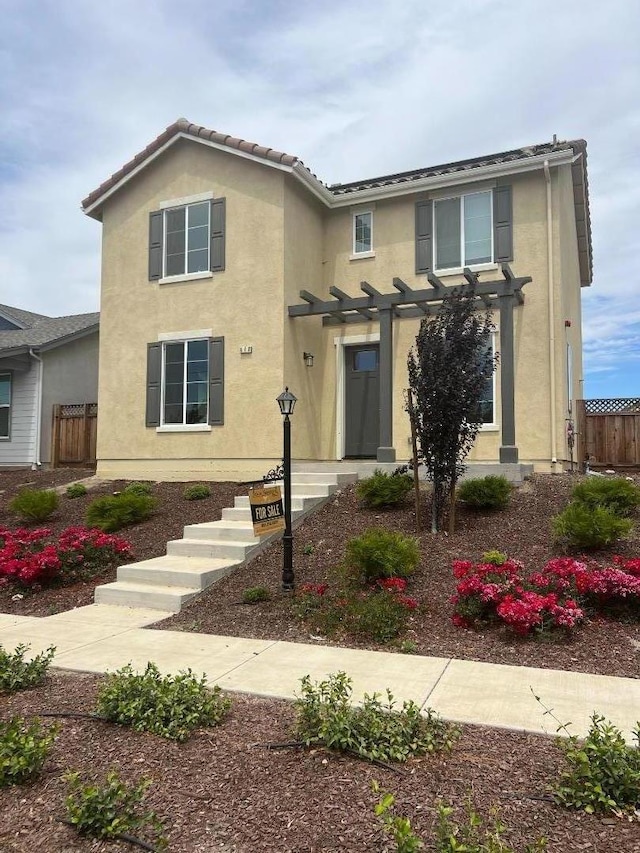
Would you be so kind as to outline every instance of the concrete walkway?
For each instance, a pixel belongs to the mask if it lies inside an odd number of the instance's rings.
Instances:
[[[64,670],[100,673],[115,670],[130,662],[137,669],[144,668],[148,661],[154,661],[162,672],[173,673],[189,668],[226,690],[290,699],[294,697],[301,677],[306,674],[317,680],[342,669],[353,679],[355,698],[389,687],[398,701],[409,699],[434,709],[448,720],[521,730],[554,734],[557,726],[533,697],[532,689],[562,722],[572,722],[571,731],[579,736],[586,732],[592,711],[598,711],[623,730],[628,739],[640,716],[640,680],[543,669],[500,665],[464,660],[417,656],[278,641],[238,638],[174,631],[150,630],[147,626],[172,614],[96,604],[44,618],[0,614],[0,644],[10,651],[19,643],[29,644],[34,655],[52,645],[57,648],[53,666]]]

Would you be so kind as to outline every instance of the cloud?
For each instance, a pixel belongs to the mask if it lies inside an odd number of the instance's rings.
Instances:
[[[0,38],[0,193],[0,300],[49,314],[94,310],[98,303],[100,226],[80,213],[79,201],[179,116],[298,155],[326,182],[348,181],[497,151],[552,138],[585,137],[588,141],[595,280],[592,290],[584,290],[585,363],[592,374],[602,373],[605,361],[592,358],[598,349],[607,353],[607,364],[629,392],[639,393],[634,345],[640,305],[640,289],[634,276],[637,223],[640,219],[639,107],[640,61],[635,37],[640,28],[640,8],[626,0],[567,0],[559,4],[551,0],[412,0],[261,2],[257,0],[184,0],[179,6],[167,0],[112,0],[108,3],[84,3],[79,0],[0,0],[3,22]]]

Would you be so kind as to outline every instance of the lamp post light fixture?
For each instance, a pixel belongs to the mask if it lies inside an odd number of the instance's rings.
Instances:
[[[283,420],[284,505],[285,529],[283,536],[283,560],[282,587],[285,592],[294,590],[293,549],[293,539],[291,521],[291,428],[290,417],[293,413],[297,398],[286,387],[284,392],[278,396],[277,400]]]

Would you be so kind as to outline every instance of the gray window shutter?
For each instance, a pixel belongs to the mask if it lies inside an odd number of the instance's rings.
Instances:
[[[512,210],[512,189],[510,185],[502,185],[496,187],[493,191],[494,248],[494,262],[507,262],[513,260],[513,233]]]
[[[224,337],[210,338],[209,345],[209,425],[223,425],[224,421]]]
[[[217,199],[211,201],[211,243],[210,258],[212,271],[223,271],[225,268],[225,198]]]
[[[432,234],[433,204],[431,200],[416,202],[415,211],[415,244],[416,266],[416,274],[429,273],[432,268]]]
[[[149,280],[156,280],[162,278],[163,244],[163,211],[150,212],[149,227]]]
[[[162,343],[151,343],[147,345],[147,376],[146,399],[146,427],[160,426],[161,377]]]

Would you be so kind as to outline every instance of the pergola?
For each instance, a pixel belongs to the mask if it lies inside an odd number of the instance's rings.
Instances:
[[[479,307],[500,310],[499,345],[501,365],[501,441],[499,456],[501,463],[518,463],[518,449],[515,442],[514,369],[514,306],[524,304],[523,286],[532,281],[531,277],[516,277],[507,263],[501,263],[502,279],[481,282],[477,273],[465,268],[463,272],[466,283],[446,286],[436,275],[429,273],[427,277],[429,288],[414,290],[400,278],[393,278],[394,292],[382,293],[365,281],[359,285],[365,296],[353,297],[333,285],[329,289],[332,300],[323,299],[305,290],[299,291],[303,304],[288,306],[289,317],[322,316],[323,325],[339,325],[351,323],[380,322],[380,445],[377,451],[377,460],[381,462],[395,462],[395,451],[392,445],[393,351],[393,323],[395,319],[425,317],[438,308],[446,296],[463,291],[474,295]]]

